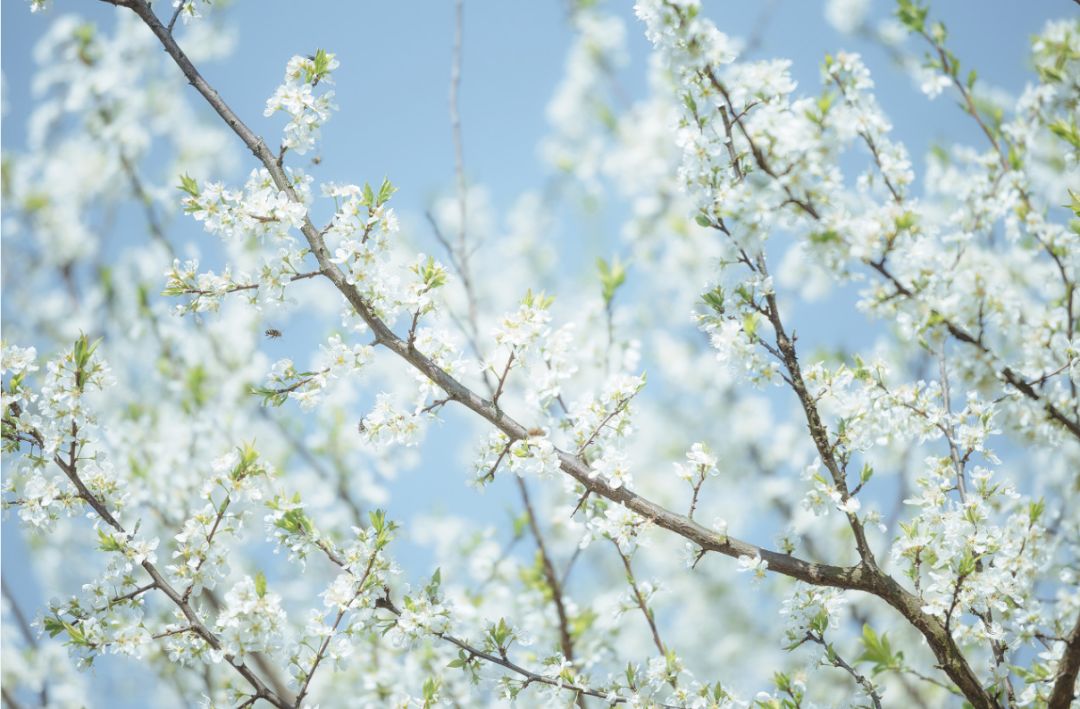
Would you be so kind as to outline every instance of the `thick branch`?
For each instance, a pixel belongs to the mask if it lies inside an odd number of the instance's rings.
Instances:
[[[777,553],[710,530],[623,487],[613,488],[600,478],[590,478],[588,465],[578,457],[557,449],[561,469],[593,493],[598,494],[631,510],[650,522],[679,535],[708,551],[714,551],[736,558],[743,556],[760,556],[771,570],[812,584],[867,591],[880,597],[899,611],[926,637],[943,668],[977,709],[988,709],[996,706],[967,664],[941,622],[921,611],[921,602],[892,579],[863,563],[852,568],[812,563],[789,555]],[[377,343],[384,345],[444,390],[448,396],[488,421],[513,441],[528,437],[527,429],[488,400],[480,397],[399,337],[377,316],[333,262],[318,230],[306,217],[301,229],[324,274],[341,293],[373,332]],[[247,127],[199,73],[144,0],[118,0],[117,4],[127,5],[148,25],[189,81],[266,168],[277,186],[295,201],[300,202],[282,167],[263,141]]]
[[[624,488],[612,488],[599,478],[590,478],[588,466],[577,457],[557,449],[561,469],[591,491],[628,508],[650,521],[697,544],[707,551],[715,551],[732,557],[761,555],[771,570],[814,584],[864,590],[867,582],[860,567],[841,567],[810,563],[795,557],[771,551],[712,531]],[[331,256],[316,227],[306,217],[301,230],[307,240],[324,276],[329,279],[374,333],[376,342],[388,348],[444,390],[450,398],[483,417],[514,441],[528,437],[527,429],[489,401],[476,394],[398,336],[375,314],[337,266],[329,260]],[[273,152],[235,113],[201,75],[144,0],[123,0],[116,3],[130,8],[147,24],[191,84],[223,119],[267,170],[277,186],[296,202],[300,200]]]
[[[920,599],[901,586],[890,576],[879,569],[865,538],[862,524],[854,514],[848,513],[847,517],[854,533],[862,562],[857,568],[864,572],[871,592],[884,600],[897,610],[924,635],[943,669],[975,707],[989,709],[999,706],[996,700],[985,690],[954,641],[947,627],[936,618],[922,611]],[[838,464],[814,400],[810,395],[801,376],[793,338],[788,336],[784,329],[774,295],[768,294],[765,312],[775,332],[777,349],[788,373],[787,379],[795,391],[802,405],[815,446],[843,499],[847,499],[848,493],[843,467]],[[769,163],[764,151],[755,142],[739,114],[733,121],[747,142],[758,167],[784,189],[788,204],[793,204],[814,221],[819,221],[821,216],[809,196],[798,197]],[[723,97],[730,112],[736,112],[727,89],[710,68],[703,75]],[[748,264],[752,269],[767,275],[763,256],[756,265]]]
[[[1077,676],[1080,671],[1080,615],[1078,615],[1076,622],[1065,640],[1066,647],[1063,655],[1058,664],[1058,672],[1048,705],[1048,709],[1068,709],[1076,695]]]

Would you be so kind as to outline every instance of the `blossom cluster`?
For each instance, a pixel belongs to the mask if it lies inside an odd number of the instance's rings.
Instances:
[[[315,87],[320,84],[333,84],[331,72],[340,65],[334,55],[319,48],[313,56],[293,56],[287,64],[284,81],[267,101],[264,115],[271,116],[278,111],[284,111],[290,119],[285,128],[285,136],[281,146],[302,155],[314,148],[319,135],[321,125],[327,121],[331,112],[337,108],[333,103],[334,91],[324,91],[316,96]]]
[[[132,656],[185,699],[202,695],[206,704],[465,706],[495,702],[699,707],[873,705],[901,696],[928,707],[964,699],[978,707],[1060,705],[1076,652],[1078,521],[1072,500],[1079,450],[1076,226],[1080,138],[1075,121],[1080,30],[1074,21],[1051,22],[1033,42],[1034,81],[1014,101],[959,63],[944,27],[914,0],[899,0],[896,21],[874,27],[864,0],[831,0],[825,15],[838,29],[883,41],[927,97],[955,95],[978,140],[930,151],[922,176],[878,100],[867,57],[840,51],[823,58],[820,92],[807,94],[786,58],[757,58],[717,27],[698,0],[639,0],[635,9],[653,48],[644,100],[622,91],[626,26],[597,3],[573,3],[568,15],[575,36],[542,154],[557,174],[547,191],[522,195],[503,226],[482,187],[462,184],[430,214],[446,266],[409,231],[392,183],[321,183],[287,161],[314,151],[333,106],[333,53],[293,57],[265,112],[288,114],[279,152],[228,120],[261,163],[238,189],[206,176],[226,173],[210,130],[204,138],[170,84],[152,84],[156,39],[124,7],[114,35],[64,19],[46,40],[41,84],[50,94],[29,133],[35,154],[5,162],[5,190],[18,214],[5,222],[5,251],[48,298],[12,309],[12,338],[38,348],[3,347],[4,507],[17,510],[50,594],[37,637],[12,638],[5,588],[4,683],[67,703],[74,683],[40,670],[60,641],[83,668],[105,653]],[[515,508],[504,525],[465,515],[441,486],[455,466],[444,457],[438,487],[408,476],[429,426],[455,426],[446,438],[472,440],[445,410],[456,407],[484,426],[473,481]],[[630,203],[620,240],[585,278],[555,262],[551,241],[563,199],[591,208],[608,197]],[[169,239],[173,200],[144,163],[159,136],[177,147],[182,209],[220,240],[224,264],[209,272]],[[838,350],[807,335],[802,306],[834,285],[868,320],[875,345]],[[258,352],[291,345],[261,315],[295,303],[341,313],[309,357]],[[146,221],[153,242],[101,264],[100,218],[123,193]],[[416,515],[401,545],[381,506],[403,488],[417,508],[435,494],[448,513]],[[391,554],[412,543],[436,557],[414,585],[415,556],[400,568]],[[194,62],[222,45],[209,33],[181,41]],[[160,273],[168,262],[163,291],[199,318],[166,318]],[[921,63],[893,36],[900,30],[927,48]],[[177,0],[173,24],[206,8]],[[698,682],[689,666],[720,674],[717,682]],[[209,22],[178,31],[213,33]],[[749,631],[773,641],[746,645]],[[723,615],[724,634],[705,630]],[[262,507],[262,530],[247,522]]]

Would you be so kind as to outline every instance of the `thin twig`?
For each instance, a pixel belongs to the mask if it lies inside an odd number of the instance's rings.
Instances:
[[[564,657],[569,661],[573,661],[574,657],[573,643],[571,637],[568,618],[563,600],[564,591],[545,544],[530,498],[526,481],[521,476],[515,476],[526,513],[528,524],[536,543],[541,559],[542,570],[552,595],[552,599],[557,613],[560,644]]]
[[[648,605],[634,575],[629,557],[624,553],[618,543],[612,540],[624,567],[627,582],[630,586],[636,603],[647,621],[651,634],[653,642],[660,656],[665,656],[667,652],[667,647],[660,637],[653,612]]]

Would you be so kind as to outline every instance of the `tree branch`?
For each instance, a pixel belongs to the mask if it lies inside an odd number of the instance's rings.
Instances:
[[[1065,640],[1065,650],[1062,657],[1059,661],[1057,675],[1048,704],[1048,709],[1068,709],[1076,695],[1077,678],[1080,673],[1080,615],[1078,615],[1076,622]]]
[[[130,536],[126,530],[105,506],[86,486],[78,474],[75,454],[77,427],[73,421],[72,427],[73,439],[70,449],[69,459],[66,461],[58,455],[54,458],[54,462],[77,490],[81,498],[92,508],[99,518],[126,538]],[[216,650],[221,650],[222,646],[218,638],[201,620],[184,597],[172,587],[153,563],[148,560],[143,560],[140,565],[148,573],[157,589],[164,593],[189,621],[192,631],[199,635],[206,643]],[[284,699],[267,687],[259,677],[239,659],[230,654],[226,654],[225,659],[256,691],[256,696],[269,702],[280,709],[291,709],[291,703]]]
[[[903,614],[928,640],[943,668],[978,709],[996,706],[963,658],[954,642],[937,619],[922,612],[919,599],[904,589],[894,580],[867,566],[865,561],[854,567],[842,567],[808,562],[793,556],[768,550],[708,529],[623,487],[613,488],[600,478],[590,478],[588,465],[578,457],[556,448],[561,469],[589,490],[626,507],[650,522],[681,536],[707,551],[714,551],[735,558],[742,556],[760,556],[771,570],[812,584],[867,591],[880,597]],[[301,229],[322,271],[374,333],[377,342],[385,346],[443,389],[450,398],[476,413],[500,430],[512,441],[527,438],[527,429],[492,403],[476,394],[396,335],[372,310],[335,264],[318,231],[306,216]],[[126,0],[126,4],[146,23],[189,81],[269,172],[277,187],[294,201],[299,200],[283,169],[263,140],[248,128],[200,74],[144,0]]]
[[[714,532],[623,487],[613,488],[599,478],[590,478],[588,464],[571,454],[556,448],[561,469],[588,489],[630,509],[651,522],[693,542],[707,551],[714,551],[732,557],[760,555],[773,571],[813,584],[860,590],[869,588],[869,579],[861,567],[842,567],[811,563]],[[514,441],[528,437],[527,429],[489,401],[476,394],[398,336],[375,314],[337,266],[329,260],[331,256],[315,226],[305,217],[301,230],[307,240],[324,276],[329,279],[373,332],[376,341],[404,360],[444,390],[449,397],[485,419]],[[300,200],[272,151],[235,113],[201,75],[144,0],[122,0],[121,4],[132,9],[152,31],[188,80],[268,171],[278,188],[295,201]]]
[[[527,484],[521,476],[515,476],[525,509],[529,527],[536,541],[544,575],[552,595],[552,599],[557,612],[560,644],[563,655],[568,661],[574,661],[574,650],[569,628],[569,624],[563,599],[563,589],[548,552],[529,495]]]

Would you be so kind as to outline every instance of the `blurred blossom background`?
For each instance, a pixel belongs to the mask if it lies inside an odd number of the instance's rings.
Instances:
[[[641,292],[636,275],[656,268],[657,251],[639,245],[634,218],[652,207],[623,183],[649,179],[649,154],[624,151],[615,163],[596,140],[596,126],[649,98],[649,45],[629,2],[600,3],[612,19],[587,30],[592,45],[582,50],[570,3],[555,1],[465,0],[460,110],[467,195],[467,232],[482,248],[474,267],[490,312],[512,311],[527,288],[556,294],[553,323],[587,310],[594,328],[603,328],[595,259],[628,263],[627,285],[619,294],[616,322],[660,344],[629,341],[619,350],[625,368],[649,373],[640,445],[676,461],[695,438],[680,437],[680,402],[663,399],[664,382],[680,375],[708,381],[692,359],[678,360],[675,344],[665,350],[663,330],[694,331],[689,294],[706,289],[707,281],[671,285],[670,292]],[[399,190],[393,201],[409,245],[446,261],[431,222],[453,235],[458,229],[454,152],[448,106],[454,23],[453,3],[240,0],[215,4],[180,43],[193,48],[206,77],[238,114],[273,146],[282,120],[262,115],[290,57],[322,48],[335,53],[342,66],[333,73],[338,111],[325,126],[316,153],[289,158],[322,181],[376,184],[387,176]],[[58,0],[44,12],[31,14],[26,1],[3,0],[2,30],[4,193],[2,314],[4,339],[51,353],[58,341],[98,329],[89,300],[108,300],[92,269],[76,274],[74,286],[55,270],[33,276],[18,248],[40,235],[10,217],[8,158],[31,154],[62,129],[61,107],[40,108],[57,77],[48,32],[58,23],[89,23],[98,34],[113,34],[121,12],[101,2]],[[732,2],[706,2],[706,12],[754,58],[789,58],[798,93],[818,94],[823,56],[843,50],[861,53],[873,76],[878,100],[911,154],[918,186],[933,146],[971,139],[971,124],[949,95],[926,101],[916,75],[899,65],[904,53],[922,56],[891,20],[892,2],[864,0]],[[350,478],[351,493],[363,509],[384,505],[406,529],[394,549],[404,577],[421,584],[451,545],[474,533],[477,574],[501,551],[514,526],[516,491],[507,477],[475,490],[473,460],[486,428],[452,408],[422,443],[389,461],[369,461]],[[254,164],[251,158],[166,63],[156,70],[116,61],[97,80],[117,86],[148,74],[164,77],[162,86],[184,94],[190,108],[114,136],[137,149],[156,217],[180,259],[198,258],[205,267],[221,269],[227,257],[219,242],[179,211],[177,160],[195,178],[241,183]],[[1066,0],[936,2],[934,12],[949,26],[952,51],[978,70],[984,93],[1013,103],[1029,78],[1029,39],[1052,17],[1076,11]],[[289,356],[303,366],[340,321],[336,295],[320,283],[296,285],[291,305],[265,308],[256,322],[229,304],[220,313],[188,314],[208,329],[233,333],[249,379],[258,382],[275,360]],[[36,267],[67,254],[103,267],[127,264],[146,277],[148,302],[157,305],[171,257],[148,232],[143,207],[133,201],[107,204],[110,185],[101,185],[101,203],[72,205],[93,217],[51,231],[33,261]],[[854,310],[855,286],[834,286],[817,273],[800,271],[780,241],[772,257],[804,352],[870,349],[886,330]],[[31,559],[62,563],[72,549],[31,547],[10,513],[2,525],[3,581],[22,609],[38,609],[58,590]],[[103,658],[85,678],[90,706],[145,706],[159,698],[122,659]],[[776,426],[779,451],[793,438],[789,394],[768,387],[740,400],[735,426]],[[401,365],[383,361],[367,387],[342,387],[334,435],[350,436],[381,385],[402,379]],[[100,178],[92,153],[68,144],[69,158],[51,168],[56,197]],[[768,544],[786,520],[771,513],[754,516],[733,499],[716,502],[743,536]],[[290,435],[331,447],[316,416],[291,429],[269,422],[274,414],[249,413],[271,453]],[[581,52],[611,56],[610,80],[590,111],[582,110],[581,93],[593,91]],[[156,362],[129,356],[134,371],[118,373],[117,397]],[[270,581],[284,587],[297,581],[271,565],[271,549],[254,545],[255,558],[266,558]],[[131,349],[148,345],[153,333],[130,330]],[[692,617],[662,616],[671,627],[693,627]],[[639,142],[663,139],[668,128],[660,123]],[[742,574],[724,583],[749,590],[750,578]],[[666,420],[665,436],[650,432],[650,421]],[[65,293],[74,287],[85,297],[75,308]],[[164,59],[156,45],[147,45],[147,62]],[[585,567],[573,582],[587,587],[592,573]],[[730,678],[750,690],[761,677]],[[168,146],[183,144],[192,153],[178,158]],[[304,496],[324,495],[314,477]],[[323,204],[314,213],[318,224],[331,214]],[[647,486],[650,472],[638,470],[638,485]],[[281,331],[281,338],[263,337],[265,327]],[[305,464],[281,454],[285,466]],[[510,553],[529,555],[523,543]]]

